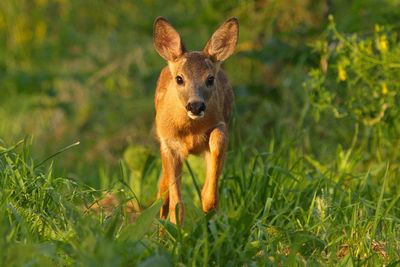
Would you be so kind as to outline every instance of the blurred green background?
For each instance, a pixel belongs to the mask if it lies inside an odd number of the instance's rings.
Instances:
[[[192,1],[133,1],[129,0],[107,1],[51,0],[0,1],[0,137],[4,144],[11,145],[24,138],[31,137],[35,157],[40,160],[79,140],[80,145],[64,153],[55,163],[55,169],[97,188],[112,188],[112,180],[106,177],[118,176],[119,161],[123,160],[132,174],[141,173],[144,167],[153,164],[159,166],[157,145],[153,132],[153,95],[158,74],[165,63],[154,50],[152,43],[152,28],[154,19],[158,16],[167,17],[180,33],[189,50],[201,50],[213,31],[227,18],[235,16],[240,20],[240,38],[236,53],[224,65],[233,85],[236,97],[235,110],[232,126],[233,141],[242,140],[243,150],[262,150],[269,140],[301,140],[301,145],[311,158],[326,162],[336,157],[341,147],[350,147],[355,134],[360,136],[356,144],[372,144],[362,147],[362,162],[376,161],[382,156],[397,160],[399,124],[396,117],[385,114],[373,125],[365,124],[357,111],[356,101],[347,104],[348,92],[364,91],[357,69],[352,69],[354,60],[359,56],[360,69],[364,66],[362,53],[345,51],[347,41],[357,43],[348,47],[355,48],[359,39],[369,41],[373,49],[371,57],[381,57],[375,46],[376,37],[388,46],[387,65],[399,55],[398,33],[400,17],[400,0],[388,0],[320,1],[316,0],[248,1]],[[369,81],[369,86],[390,89],[389,110],[397,110],[399,101],[397,76],[399,68],[381,67],[376,70],[368,69],[364,76],[369,76],[368,71],[392,74]],[[333,15],[337,31],[344,34],[342,42],[329,31],[329,14]],[[155,197],[154,181],[146,181],[150,186],[149,196]],[[377,141],[370,137],[379,133],[386,137]],[[158,178],[157,168],[151,168],[153,180]],[[362,101],[371,107],[370,98],[369,93]],[[332,95],[332,88],[343,91],[341,95]],[[366,170],[371,165],[361,163],[360,168]],[[193,162],[194,166],[201,166],[201,162]],[[388,41],[382,40],[383,36],[388,36]],[[345,48],[336,51],[342,44]]]

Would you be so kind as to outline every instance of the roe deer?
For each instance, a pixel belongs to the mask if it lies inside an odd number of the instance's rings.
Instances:
[[[155,95],[156,122],[156,131],[160,144],[160,149],[162,161],[162,172],[158,195],[164,202],[160,212],[160,217],[165,220],[169,214],[171,223],[183,223],[184,209],[181,197],[180,187],[181,183],[180,178],[183,162],[189,154],[203,154],[207,165],[206,178],[201,194],[202,207],[205,213],[218,207],[218,178],[222,171],[228,139],[228,124],[231,114],[233,102],[233,92],[226,75],[221,67],[221,63],[233,53],[238,40],[239,26],[236,18],[232,18],[224,22],[214,33],[201,52],[197,51],[187,51],[184,46],[178,33],[165,18],[159,17],[154,22],[154,43],[156,51],[167,61],[168,65],[163,68],[158,79]],[[178,205],[179,215],[176,217],[176,205]]]

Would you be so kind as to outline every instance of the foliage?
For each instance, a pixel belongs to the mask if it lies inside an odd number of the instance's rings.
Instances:
[[[295,140],[278,146],[271,141],[262,154],[244,153],[230,154],[220,188],[221,205],[218,214],[204,215],[198,206],[186,199],[188,213],[183,228],[156,219],[161,202],[157,201],[150,207],[143,211],[133,224],[128,223],[129,214],[122,207],[133,194],[125,191],[125,200],[110,213],[85,214],[80,206],[86,201],[96,198],[96,191],[68,178],[56,177],[50,169],[43,169],[30,158],[28,148],[24,142],[23,148],[2,148],[0,160],[2,185],[1,200],[1,217],[3,265],[16,266],[27,262],[36,266],[71,265],[108,266],[112,264],[119,266],[142,264],[189,265],[234,265],[241,264],[273,265],[348,264],[375,265],[395,263],[398,256],[399,212],[400,189],[396,182],[396,172],[391,170],[389,165],[373,168],[370,172],[362,173],[356,171],[356,165],[347,164],[347,169],[329,170],[315,163],[312,159],[297,156],[305,153]],[[159,228],[163,229],[163,235],[159,236]]]
[[[385,123],[393,126],[398,125],[400,98],[399,94],[400,88],[400,82],[398,78],[400,74],[400,47],[397,32],[388,30],[376,24],[373,36],[358,36],[354,34],[348,37],[338,32],[332,17],[326,34],[328,39],[318,42],[315,46],[321,57],[321,67],[313,69],[310,73],[311,79],[307,85],[309,92],[311,104],[315,107],[316,115],[320,112],[329,109],[338,118],[349,116],[355,121],[370,126]]]

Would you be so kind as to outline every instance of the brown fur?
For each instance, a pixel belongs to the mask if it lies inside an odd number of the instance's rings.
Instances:
[[[163,17],[155,20],[154,33],[154,43],[156,49],[162,57],[168,61],[168,65],[160,73],[155,94],[156,124],[156,132],[159,139],[163,170],[160,182],[159,196],[165,200],[160,213],[161,218],[166,219],[169,213],[171,223],[176,223],[178,219],[182,224],[184,216],[184,210],[180,190],[180,178],[183,160],[190,154],[203,154],[207,164],[207,173],[205,183],[202,190],[202,202],[203,210],[207,212],[218,207],[218,178],[222,170],[228,139],[228,125],[232,110],[233,92],[225,73],[220,67],[221,62],[232,54],[237,42],[238,32],[238,21],[233,18],[225,22],[213,35],[202,52],[190,52],[186,51],[178,33]],[[204,101],[206,108],[204,116],[198,119],[191,119],[185,105],[192,100]],[[212,86],[206,85],[205,81],[211,76],[215,78]],[[175,79],[178,75],[183,78],[185,84],[179,85]],[[180,213],[177,217],[175,211],[178,204]]]

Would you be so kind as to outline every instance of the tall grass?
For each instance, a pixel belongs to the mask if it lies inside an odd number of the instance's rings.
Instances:
[[[200,210],[198,197],[185,198],[188,214],[184,226],[176,226],[157,219],[160,202],[156,201],[142,212],[132,225],[123,204],[135,198],[134,191],[125,190],[130,186],[121,182],[118,187],[123,194],[120,204],[110,213],[87,214],[84,207],[99,197],[98,192],[72,179],[52,173],[51,164],[39,166],[32,160],[27,143],[23,142],[15,147],[1,149],[0,160],[1,174],[1,228],[2,266],[16,266],[27,264],[38,266],[71,265],[87,266],[166,265],[222,265],[226,266],[247,265],[360,265],[395,265],[399,258],[399,209],[400,189],[396,180],[396,172],[387,162],[384,167],[376,166],[365,172],[357,170],[357,163],[341,162],[350,166],[344,170],[323,165],[305,154],[300,139],[287,139],[278,144],[273,141],[266,142],[257,151],[246,146],[238,140],[233,140],[220,185],[220,211],[205,216]],[[198,170],[193,170],[183,177],[187,183],[184,189],[196,195],[195,183],[201,183],[195,175]],[[120,179],[129,179],[121,172]],[[338,153],[337,162],[344,161]],[[159,236],[160,227],[165,234]],[[57,160],[62,160],[62,153]]]

